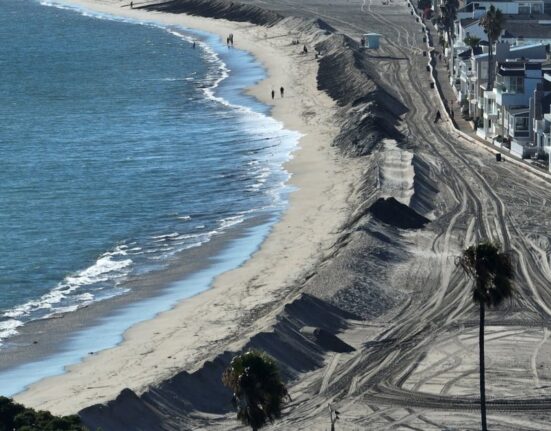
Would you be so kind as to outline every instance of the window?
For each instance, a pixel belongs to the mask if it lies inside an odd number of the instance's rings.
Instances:
[[[518,10],[519,14],[529,14],[531,13],[531,9],[529,4],[519,4],[519,6]]]
[[[524,93],[524,76],[511,76],[509,79],[509,85],[506,92],[514,94],[520,93]]]
[[[515,120],[515,131],[527,131],[528,129],[528,117],[516,117]]]

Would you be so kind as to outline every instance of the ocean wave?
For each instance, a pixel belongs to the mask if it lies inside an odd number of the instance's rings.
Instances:
[[[176,238],[180,235],[178,232],[173,232],[173,233],[158,235],[153,236],[151,237],[154,242],[162,242]]]
[[[53,289],[37,299],[30,300],[3,313],[4,318],[29,320],[29,318],[42,318],[65,312],[69,308],[74,307],[78,308],[94,300],[89,291],[79,295],[73,293],[82,287],[112,280],[125,278],[129,272],[133,261],[126,257],[127,253],[118,246],[113,252],[108,252],[98,258],[94,264],[74,274],[68,276]]]
[[[24,324],[22,321],[14,319],[7,319],[9,320],[0,321],[0,345],[2,345],[1,340],[17,334],[17,329]]]
[[[245,218],[244,214],[238,214],[238,215],[225,218],[221,220],[220,221],[220,228],[222,229],[226,229],[232,226],[242,223],[245,219]]]

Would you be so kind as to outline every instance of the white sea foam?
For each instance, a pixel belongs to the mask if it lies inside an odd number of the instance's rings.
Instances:
[[[23,322],[19,320],[13,319],[7,319],[9,320],[1,321],[0,324],[0,340],[1,341],[1,340],[16,334],[17,332],[17,328],[23,325]],[[0,345],[2,344],[1,342],[0,343]]]
[[[238,214],[238,215],[225,218],[221,220],[220,221],[220,227],[223,229],[242,223],[245,219],[244,215],[242,214]]]
[[[87,286],[93,284],[107,281],[111,279],[119,279],[125,277],[128,273],[133,262],[128,258],[123,258],[128,254],[118,246],[113,252],[108,252],[98,258],[94,264],[89,267],[74,274],[68,276],[52,290],[37,299],[31,300],[10,310],[4,312],[3,317],[23,319],[29,317],[33,314],[37,313],[43,318],[45,312],[47,316],[63,312],[69,307],[77,306],[77,308],[84,303],[94,299],[87,296],[81,296],[72,294],[83,286]],[[68,301],[76,304],[66,305],[62,303]]]
[[[152,238],[154,242],[162,242],[176,238],[180,235],[178,232],[175,232],[167,234],[153,236],[150,238]]]

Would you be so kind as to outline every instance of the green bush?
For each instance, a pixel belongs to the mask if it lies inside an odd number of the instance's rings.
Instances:
[[[37,411],[23,406],[6,397],[0,397],[0,431],[88,431],[82,424],[79,417],[75,415],[61,417],[55,416],[46,411]]]
[[[233,403],[237,410],[237,417],[243,424],[248,425],[255,431],[262,427],[268,422],[272,422],[281,416],[281,411],[285,401],[289,396],[279,374],[278,368],[274,360],[264,352],[254,350],[250,350],[233,358],[230,365],[225,371],[222,378],[223,384],[234,392]]]

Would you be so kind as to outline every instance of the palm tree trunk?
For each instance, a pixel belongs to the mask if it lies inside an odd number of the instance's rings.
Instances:
[[[486,414],[486,408],[485,385],[485,372],[484,349],[484,332],[485,310],[485,306],[484,302],[480,302],[480,306],[479,349],[480,380],[480,391],[481,413],[481,419],[482,431],[487,431]]]
[[[492,42],[490,38],[489,39],[488,62],[488,77],[487,88],[486,86],[487,91],[491,91],[493,88],[493,80],[492,75],[493,71],[492,69],[493,59],[493,55]]]

